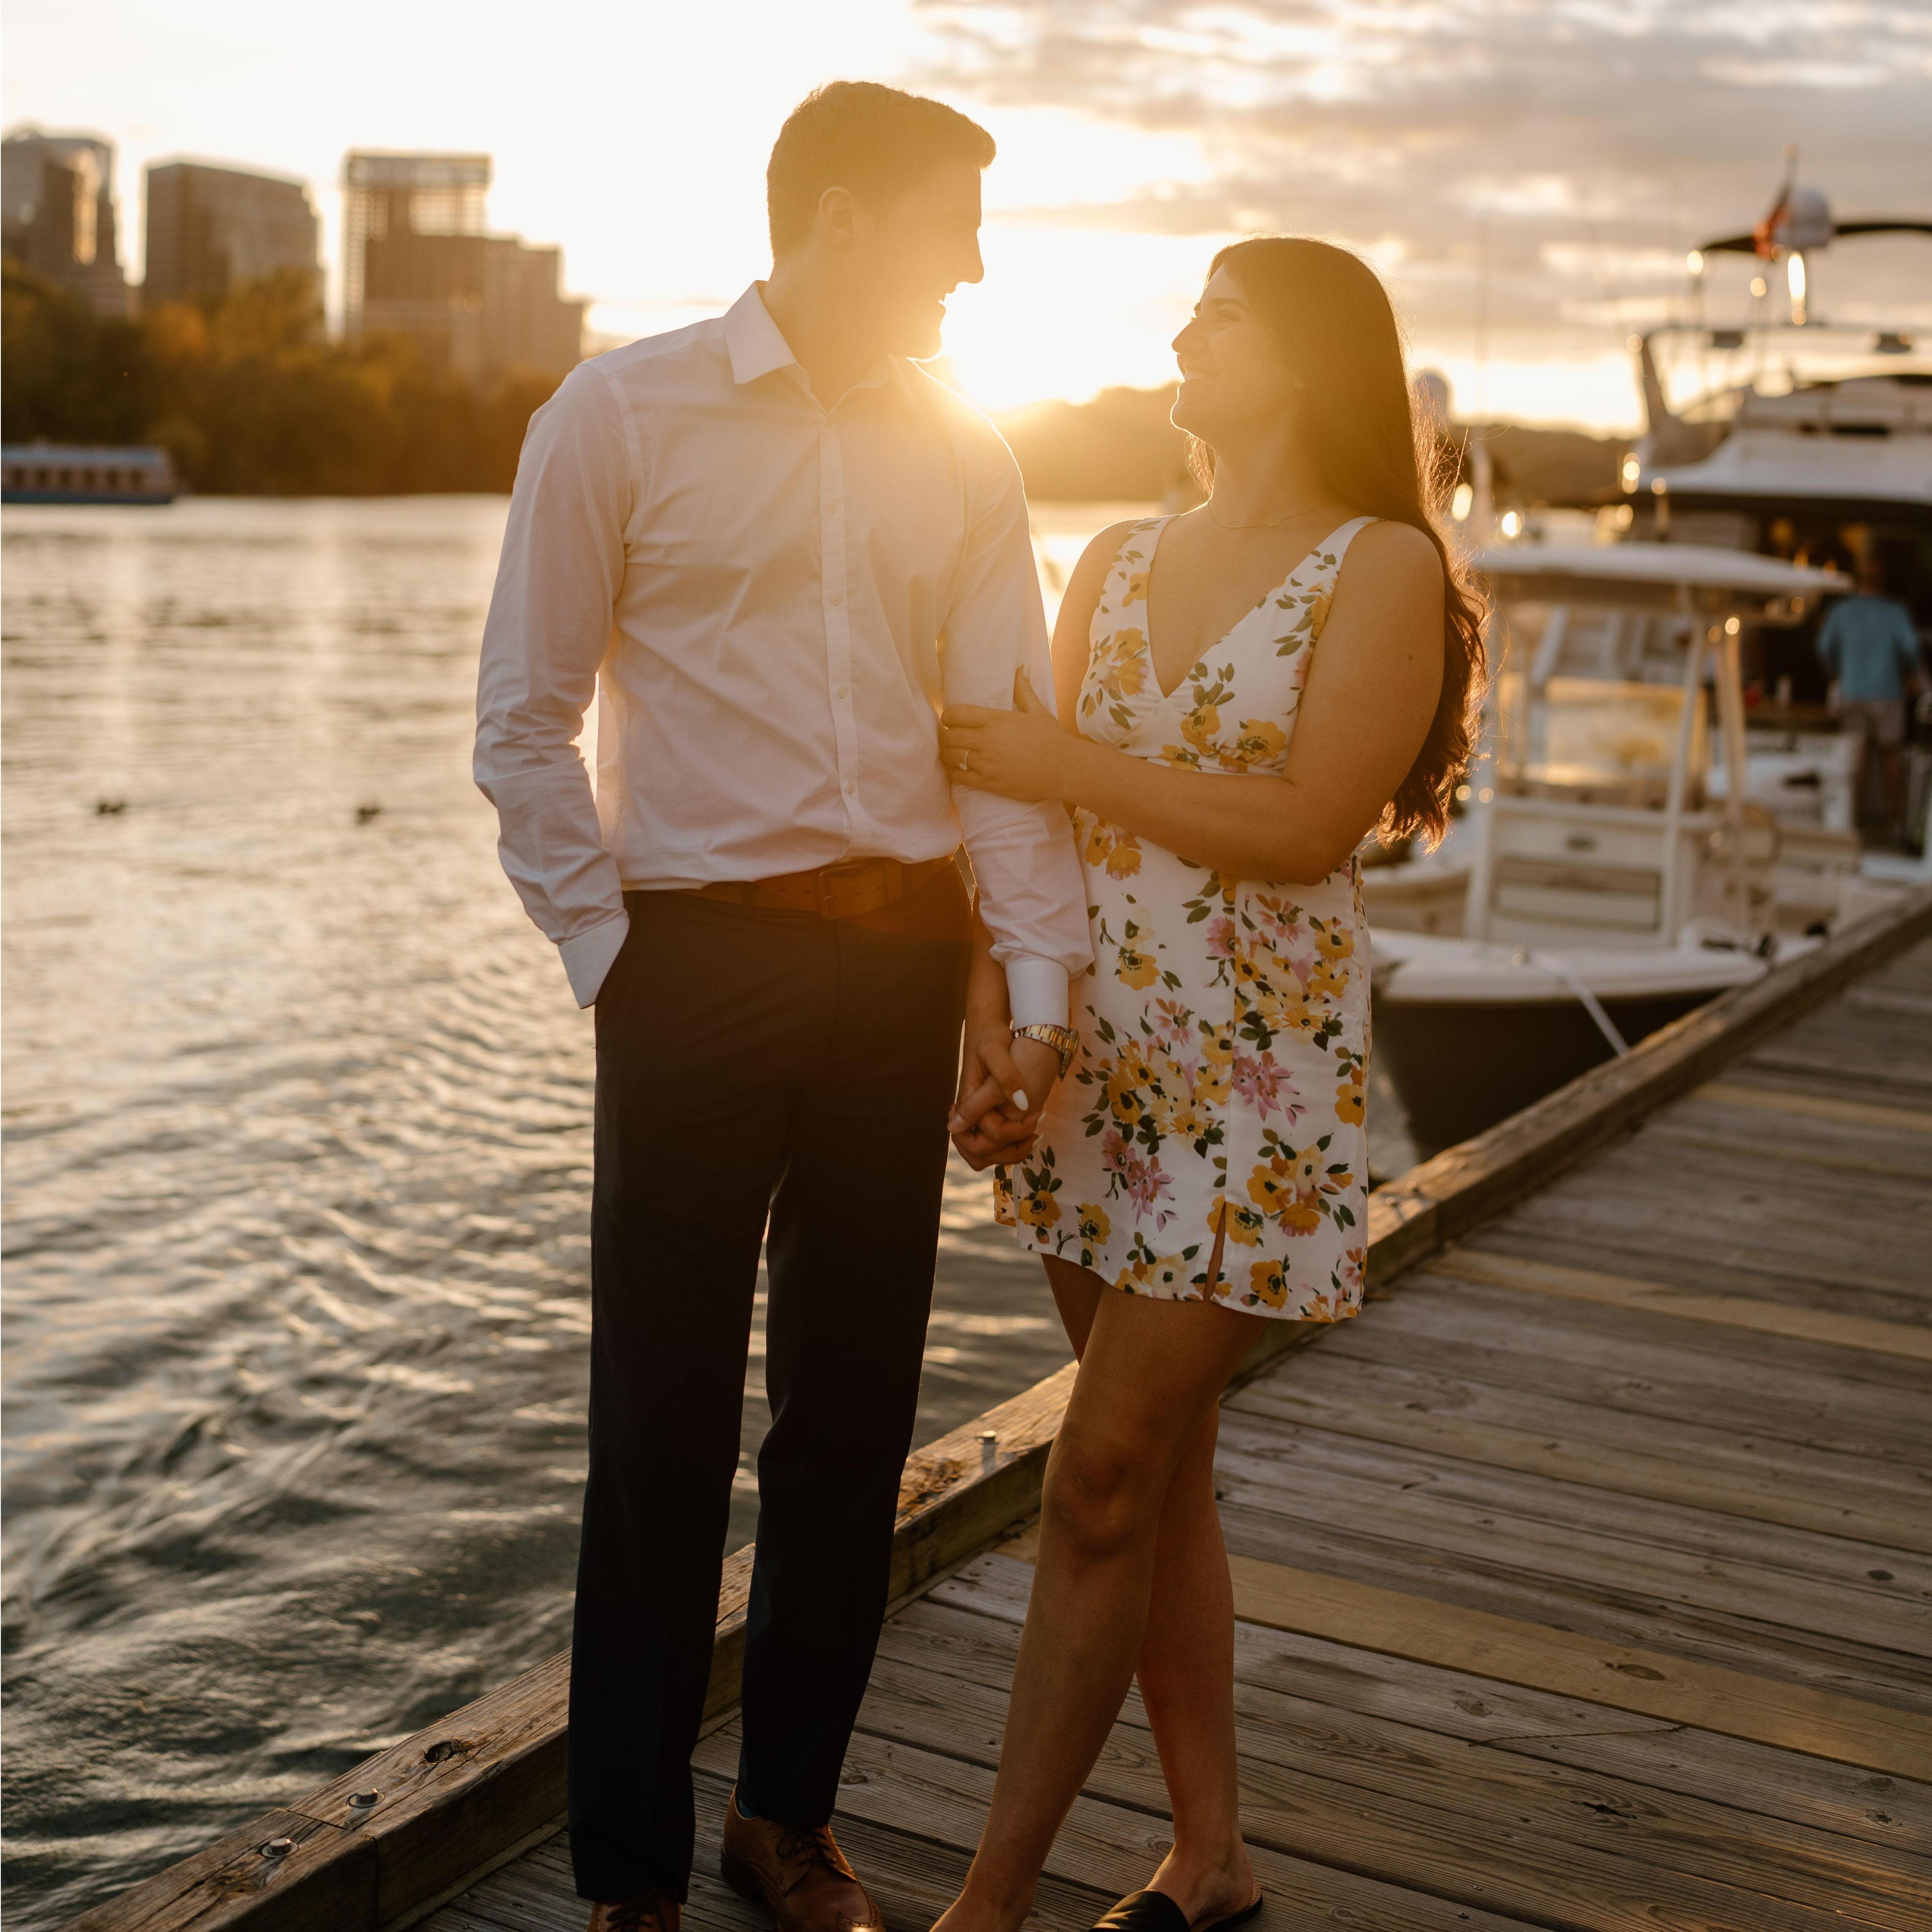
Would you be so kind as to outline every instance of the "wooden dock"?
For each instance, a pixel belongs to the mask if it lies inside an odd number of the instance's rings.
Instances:
[[[1932,1930],[1932,900],[1924,899],[1748,990],[1377,1195],[1370,1306],[1261,1366],[1224,1405],[1220,1491],[1234,1570],[1244,1823],[1276,1932],[1321,1923],[1400,1932],[1501,1932],[1503,1928]],[[915,1460],[902,1511],[901,1584],[842,1783],[838,1836],[898,1932],[921,1932],[956,1888],[985,1814],[1031,1573],[1030,1500],[1065,1393],[1063,1375]],[[422,1925],[428,1932],[581,1932],[556,1803],[558,1663],[277,1818],[315,1876],[280,1902],[245,1833],[84,1922],[103,1928]],[[1166,1794],[1143,1711],[1133,1696],[1055,1849],[1034,1923],[1082,1932],[1116,1895],[1142,1885],[1168,1841]],[[700,1858],[687,1925],[762,1932],[764,1920],[710,1875],[736,1751],[734,1598],[722,1605],[717,1720],[699,1748]],[[382,1786],[389,1837],[362,1844],[340,1805],[358,1781]],[[429,1846],[466,1830],[471,1883],[440,1885]],[[991,1423],[1000,1441],[981,1466],[976,1432]],[[439,1788],[437,1765],[470,1767]]]

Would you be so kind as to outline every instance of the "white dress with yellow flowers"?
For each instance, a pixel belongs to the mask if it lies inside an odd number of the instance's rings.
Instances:
[[[1025,1246],[1090,1268],[1123,1291],[1163,1299],[1201,1300],[1279,1318],[1330,1321],[1354,1315],[1361,1303],[1366,1226],[1365,1086],[1371,1027],[1368,944],[1354,858],[1312,887],[1228,880],[1082,810],[1077,814],[1096,964],[1072,988],[1081,1054],[1049,1102],[1035,1158],[996,1177],[996,1205]],[[1112,565],[1095,611],[1078,719],[1083,735],[1137,756],[1210,773],[1278,773],[1283,767],[1304,682],[1348,544],[1368,518],[1336,530],[1191,668],[1172,695],[1161,694],[1149,651],[1146,601],[1151,561],[1167,518],[1134,525]],[[1220,1276],[1208,1279],[1217,1232],[1224,1235]]]

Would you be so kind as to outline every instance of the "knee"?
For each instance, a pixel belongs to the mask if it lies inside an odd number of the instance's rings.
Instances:
[[[1045,1480],[1042,1503],[1043,1530],[1078,1558],[1103,1562],[1130,1546],[1138,1536],[1151,1538],[1157,1531],[1160,1500],[1155,1472],[1144,1446],[1136,1449],[1121,1440],[1064,1438],[1055,1448]]]

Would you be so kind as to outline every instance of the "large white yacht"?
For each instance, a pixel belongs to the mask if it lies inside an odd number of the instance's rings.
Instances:
[[[1688,519],[1696,526],[1677,533],[1790,556],[1827,547],[1841,554],[1912,545],[1932,532],[1932,375],[1911,326],[1830,316],[1818,266],[1834,242],[1892,235],[1932,237],[1932,219],[1891,217],[1839,220],[1821,191],[1796,182],[1796,149],[1787,148],[1786,181],[1768,212],[1750,231],[1709,239],[1686,258],[1690,285],[1682,316],[1636,340],[1646,418],[1646,433],[1625,464],[1624,488],[1642,508],[1637,520],[1663,536]],[[1707,280],[1728,256],[1745,256],[1752,273],[1746,312],[1724,324],[1708,318]],[[1670,389],[1688,387],[1688,399],[1674,402]]]
[[[1625,520],[1633,536],[1708,543],[1844,568],[1872,561],[1883,572],[1887,592],[1910,608],[1923,639],[1932,640],[1932,364],[1921,328],[1932,325],[1932,252],[1925,253],[1924,298],[1910,316],[1834,316],[1829,310],[1834,246],[1889,236],[1932,238],[1932,220],[1898,216],[1839,220],[1820,191],[1797,182],[1796,150],[1788,150],[1786,178],[1770,210],[1749,232],[1712,238],[1688,256],[1690,284],[1681,318],[1644,334],[1636,344],[1646,418],[1645,434],[1624,463]],[[1826,711],[1824,673],[1815,653],[1814,621],[1757,634],[1744,676],[1751,698],[1752,791],[1784,818],[1850,837],[1858,831],[1855,749]],[[1932,744],[1911,754],[1904,854],[1872,854],[1867,869],[1888,876],[1932,875],[1923,858],[1932,792]],[[1733,257],[1751,272],[1744,311],[1720,325],[1706,314],[1718,298],[1708,286]]]
[[[1837,222],[1822,194],[1796,184],[1792,155],[1784,190],[1756,227],[1692,251],[1686,316],[1636,342],[1647,429],[1624,464],[1622,503],[1604,507],[1590,542],[1491,541],[1479,464],[1472,533],[1497,613],[1490,643],[1498,675],[1482,764],[1471,776],[1468,812],[1438,853],[1364,873],[1376,962],[1376,1045],[1424,1146],[1444,1145],[1482,1129],[1689,1010],[1932,872],[1923,855],[1865,850],[1858,835],[1854,747],[1831,716],[1814,643],[1822,604],[1870,558],[1932,638],[1932,376],[1909,326],[1836,326],[1820,309],[1817,260],[1840,237],[1932,232],[1932,221],[1898,218]],[[1707,321],[1706,278],[1737,254],[1751,257],[1750,308],[1735,326]],[[1923,839],[1924,754],[1920,754],[1916,831]]]

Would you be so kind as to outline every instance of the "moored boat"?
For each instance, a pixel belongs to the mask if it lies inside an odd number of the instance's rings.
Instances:
[[[1736,550],[1677,542],[1521,544],[1489,546],[1475,560],[1496,599],[1496,717],[1467,813],[1444,850],[1428,860],[1366,870],[1363,889],[1374,943],[1376,1045],[1421,1145],[1439,1148],[1474,1134],[1697,1006],[1810,946],[1840,918],[1890,896],[1850,869],[1804,874],[1806,892],[1796,908],[1780,886],[1783,835],[1776,815],[1750,796],[1741,666],[1745,629],[1800,624],[1842,576]],[[1714,783],[1713,746],[1726,783]]]

